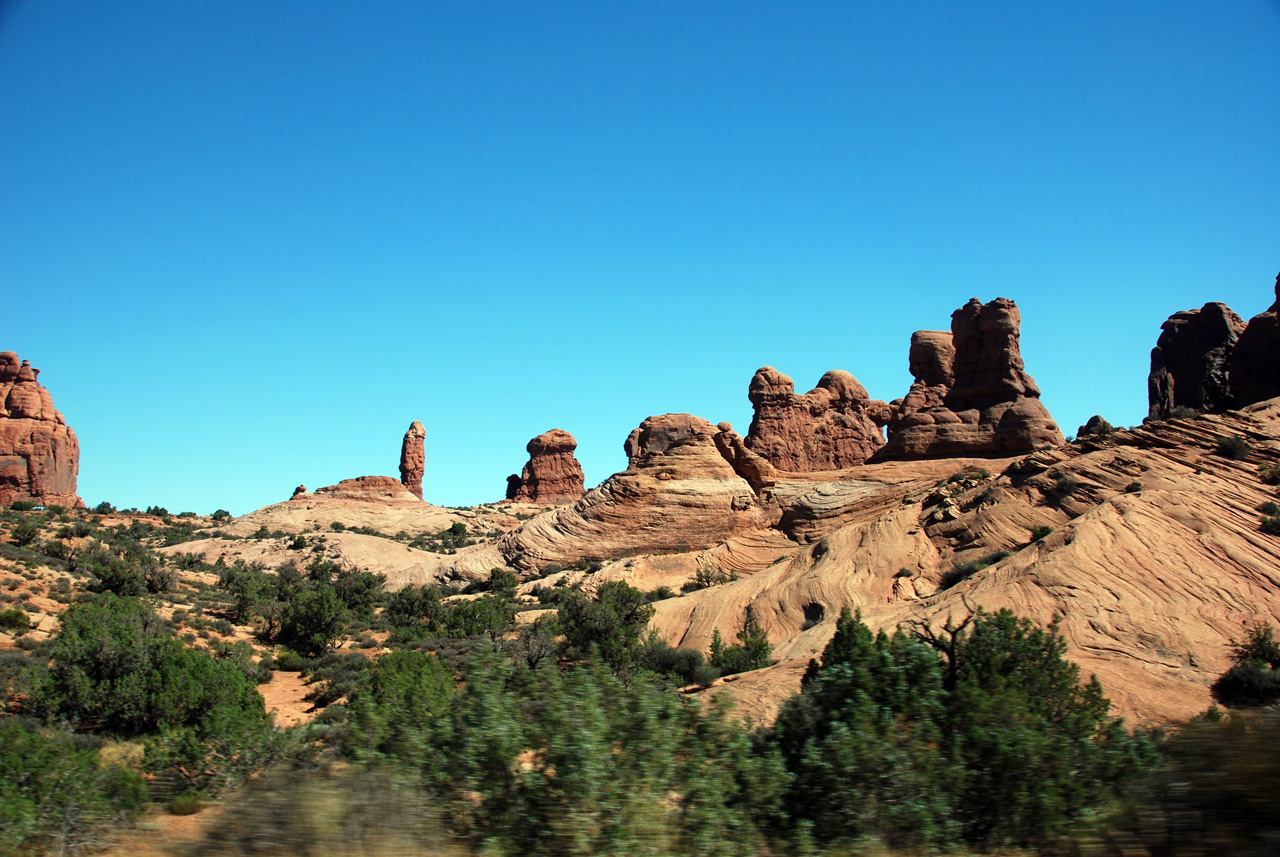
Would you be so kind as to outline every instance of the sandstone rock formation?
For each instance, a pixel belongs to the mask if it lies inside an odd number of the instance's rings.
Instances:
[[[1280,274],[1276,281],[1276,302],[1266,311],[1253,317],[1240,335],[1230,361],[1230,385],[1235,407],[1242,407],[1280,396],[1280,296]]]
[[[1100,415],[1093,415],[1087,420],[1085,424],[1079,427],[1076,435],[1077,439],[1093,436],[1106,436],[1114,433],[1115,427]]]
[[[403,439],[399,468],[403,485],[419,499],[423,498],[422,482],[424,474],[425,457],[424,446],[425,430],[422,424],[415,420],[411,424]]]
[[[581,559],[598,560],[642,554],[662,554],[708,548],[740,532],[767,527],[778,513],[760,499],[752,485],[738,472],[722,452],[716,438],[726,430],[687,413],[651,416],[629,435],[624,447],[631,463],[627,471],[616,474],[572,504],[534,518],[501,541],[502,558],[522,568],[539,568],[552,562],[568,565]],[[743,448],[748,463],[767,470],[768,465]],[[730,429],[720,443],[732,450],[736,436]]]
[[[37,382],[38,370],[12,352],[0,352],[0,504],[7,505],[15,501],[31,501],[44,505],[76,506],[83,505],[76,493],[79,457],[78,440],[61,413],[54,408],[49,391]]]
[[[294,490],[292,495],[290,499],[294,499],[307,493],[306,485],[304,484],[297,486]]]
[[[889,441],[873,456],[875,461],[981,455],[1000,456],[1061,444],[1065,438],[1039,399],[1040,391],[1024,368],[1019,345],[1020,315],[1015,302],[1000,297],[984,305],[975,298],[952,314],[952,332],[920,331],[912,336],[909,364],[915,380],[907,396],[890,404]]]
[[[886,403],[872,400],[861,384],[848,372],[833,370],[824,374],[814,389],[803,395],[796,395],[792,379],[767,365],[756,372],[749,386],[749,397],[754,409],[754,417],[745,440],[746,447],[780,470],[796,472],[836,470],[863,464],[884,442],[881,429],[889,419],[890,411]]]
[[[520,476],[516,474],[512,474],[507,477],[507,485],[505,495],[505,499],[509,501],[515,500],[521,486],[522,480]]]
[[[1246,324],[1222,302],[1210,302],[1199,309],[1174,313],[1161,327],[1162,332],[1151,354],[1151,366],[1148,381],[1149,414],[1156,419],[1167,418],[1176,407],[1186,407],[1194,410],[1217,412],[1231,406],[1232,399],[1229,378],[1229,364],[1238,339]]]
[[[514,493],[510,493],[512,485],[508,479],[508,497],[514,501],[541,504],[559,504],[576,501],[584,494],[584,473],[574,454],[577,442],[569,432],[559,429],[552,429],[530,440],[526,447],[530,459],[523,469]]]
[[[383,502],[409,502],[415,495],[400,481],[388,476],[363,476],[344,480],[336,484],[315,489],[314,495],[318,497],[335,497],[344,499]]]

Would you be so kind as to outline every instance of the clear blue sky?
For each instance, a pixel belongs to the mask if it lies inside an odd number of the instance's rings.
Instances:
[[[1169,313],[1223,299],[1246,318],[1268,307],[1280,258],[1280,7],[1275,2],[935,3],[599,3],[67,2],[32,0],[0,5],[0,344],[34,363],[82,442],[80,494],[88,502],[241,513],[311,487],[367,473],[395,475],[401,436],[413,418],[426,425],[426,499],[450,506],[499,499],[531,436],[556,426],[574,433],[590,486],[625,466],[622,441],[647,414],[685,411],[748,428],[747,384],[757,366],[773,364],[807,391],[828,368],[851,370],[877,399],[904,395],[910,332],[948,327],[950,313],[969,298],[1013,297],[1023,310],[1023,356],[1067,435],[1094,412],[1126,425],[1143,417],[1149,350]]]

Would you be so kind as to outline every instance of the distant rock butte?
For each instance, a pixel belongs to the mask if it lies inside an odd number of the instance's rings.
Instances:
[[[1276,301],[1268,310],[1253,317],[1247,324],[1222,302],[1209,302],[1199,309],[1176,312],[1162,324],[1156,347],[1152,349],[1148,386],[1149,416],[1155,419],[1167,419],[1177,407],[1212,413],[1245,407],[1280,396],[1280,279],[1278,274],[1275,289]]]
[[[1156,418],[1167,418],[1176,407],[1185,407],[1200,411],[1217,412],[1230,406],[1232,400],[1228,374],[1233,351],[1246,323],[1222,302],[1209,302],[1201,308],[1176,313],[1163,323],[1158,341],[1151,353],[1151,366],[1148,381],[1149,415]]]
[[[12,352],[0,352],[0,504],[7,505],[15,501],[30,501],[45,505],[72,507],[84,505],[76,493],[79,458],[78,440],[61,413],[54,409],[50,392],[37,382],[38,370]]]
[[[834,370],[824,374],[814,389],[803,395],[797,395],[791,378],[767,365],[756,371],[749,388],[749,397],[754,409],[754,416],[745,441],[746,447],[780,470],[798,472],[837,470],[862,464],[885,442],[881,430],[890,417],[888,403],[871,399],[864,387],[849,372]]]
[[[874,456],[874,461],[972,456],[1005,456],[1065,443],[1061,431],[1041,402],[1039,389],[1025,369],[1020,352],[1020,314],[1015,302],[1000,297],[984,305],[975,297],[952,315],[952,332],[920,331],[912,336],[909,363],[915,381],[905,397],[890,403],[889,440]]]
[[[401,474],[401,483],[419,499],[423,498],[422,484],[424,473],[425,457],[424,446],[425,430],[421,422],[414,420],[403,438],[399,469]]]
[[[552,429],[530,440],[526,447],[530,457],[515,485],[508,479],[508,498],[518,502],[554,505],[577,501],[584,494],[584,473],[574,454],[578,443],[569,432],[559,429]]]
[[[1229,373],[1232,396],[1236,407],[1242,407],[1280,396],[1280,278],[1278,274],[1275,289],[1276,300],[1268,310],[1253,317],[1241,333],[1231,356]]]

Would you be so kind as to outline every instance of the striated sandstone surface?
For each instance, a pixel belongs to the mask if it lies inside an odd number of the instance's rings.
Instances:
[[[797,395],[791,378],[767,365],[756,371],[749,388],[749,397],[754,409],[754,416],[745,441],[746,447],[780,470],[798,472],[837,470],[864,463],[884,442],[881,428],[887,421],[890,413],[887,403],[872,400],[861,384],[848,372],[834,370],[824,374],[814,389],[803,395]]]
[[[31,501],[44,505],[76,506],[83,505],[76,493],[79,459],[78,440],[61,413],[55,409],[49,391],[37,382],[38,370],[12,352],[0,352],[0,504],[7,505],[15,501]]]
[[[424,477],[425,457],[424,444],[425,430],[422,424],[415,420],[411,424],[403,439],[399,468],[401,475],[401,483],[412,493],[421,500],[423,496],[422,482]]]
[[[512,483],[508,481],[508,498],[518,502],[555,505],[576,501],[584,494],[584,475],[580,464],[574,454],[578,443],[569,432],[559,429],[552,429],[530,440],[526,448],[531,458],[524,468],[513,493],[511,493]]]
[[[1199,309],[1177,312],[1163,323],[1157,344],[1151,353],[1151,365],[1148,381],[1149,416],[1159,419],[1167,418],[1177,406],[1202,411],[1220,411],[1230,406],[1232,401],[1228,372],[1233,349],[1245,327],[1244,321],[1222,302],[1210,302]]]
[[[751,484],[734,470],[717,446],[716,436],[723,430],[703,419],[686,414],[668,414],[648,418],[628,437],[625,448],[631,463],[627,471],[616,474],[572,504],[534,518],[502,540],[502,555],[525,568],[537,568],[552,562],[567,564],[583,559],[600,560],[639,554],[684,552],[708,548],[736,534],[768,526],[774,514],[757,496]]]
[[[874,460],[937,458],[978,455],[1003,456],[1064,443],[1063,435],[1039,399],[1040,391],[1024,367],[1020,352],[1020,315],[1015,302],[1000,297],[984,305],[975,298],[953,314],[949,344],[944,333],[924,330],[913,335],[909,363],[915,380],[907,396],[890,404],[892,412],[887,443],[876,453]]]

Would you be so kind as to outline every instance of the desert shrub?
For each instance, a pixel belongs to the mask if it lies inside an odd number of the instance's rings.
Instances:
[[[142,595],[147,591],[147,582],[145,569],[137,562],[131,559],[127,553],[125,557],[117,556],[106,550],[100,550],[83,559],[78,568],[87,572],[95,578],[88,587],[92,593],[110,593],[124,597]]]
[[[1280,700],[1280,645],[1274,638],[1273,628],[1266,624],[1257,624],[1248,629],[1242,641],[1232,641],[1230,654],[1233,664],[1211,687],[1211,693],[1217,702],[1232,708],[1255,707],[1270,705]]]
[[[1169,412],[1168,419],[1189,419],[1199,415],[1199,411],[1185,406],[1177,406]]]
[[[36,523],[28,521],[24,521],[13,527],[10,533],[10,539],[13,544],[24,547],[33,544],[39,536],[40,532],[40,528]]]
[[[187,790],[174,797],[168,804],[168,811],[174,816],[184,816],[196,814],[203,810],[205,806],[205,800],[199,791]]]
[[[1280,505],[1273,501],[1265,501],[1257,506],[1256,510],[1264,515],[1273,517],[1280,516]]]
[[[0,629],[11,631],[27,631],[30,627],[30,621],[25,612],[13,608],[0,611]]]
[[[651,631],[649,636],[637,651],[636,664],[643,669],[656,673],[676,678],[683,685],[707,686],[720,677],[721,671],[709,663],[701,652],[691,649],[680,649],[672,647],[660,638],[655,631]]]
[[[309,589],[300,592],[285,605],[280,624],[279,640],[304,656],[317,657],[327,652],[345,631],[351,614],[332,586],[320,582]]]
[[[737,580],[737,572],[726,572],[723,568],[713,567],[701,567],[696,570],[694,579],[684,582],[681,588],[683,592],[687,593]]]
[[[382,601],[382,588],[386,580],[385,575],[355,570],[341,570],[334,576],[332,585],[338,597],[355,618],[367,620],[372,616],[374,608]]]
[[[10,505],[10,510],[21,512],[31,511],[37,508],[37,504],[32,501],[15,500]]]
[[[1259,469],[1259,475],[1261,480],[1266,484],[1275,486],[1280,484],[1280,464],[1273,464],[1271,465],[1262,465]]]
[[[211,518],[213,521],[221,523],[227,521],[232,517],[229,511],[223,509],[219,509],[212,513]]]
[[[1252,453],[1253,447],[1245,438],[1237,436],[1225,436],[1217,438],[1215,445],[1215,452],[1219,455],[1232,460],[1244,460]]]
[[[1264,533],[1275,536],[1280,536],[1280,516],[1269,516],[1263,518],[1260,524],[1260,530]]]
[[[1031,542],[1037,542],[1043,539],[1052,533],[1054,529],[1050,526],[1044,525],[1036,525],[1031,528]]]
[[[942,575],[939,584],[939,590],[950,588],[970,577],[978,571],[996,563],[1010,555],[1007,550],[996,550],[976,560],[964,562],[956,562],[953,567]]]
[[[595,599],[590,599],[583,592],[570,590],[558,607],[560,626],[570,653],[578,657],[586,657],[594,648],[611,667],[621,669],[630,665],[654,610],[643,593],[621,581],[611,581],[600,585]]]
[[[45,543],[40,550],[44,555],[64,560],[70,560],[74,555],[74,549],[65,542],[59,539],[54,539]]]
[[[725,647],[718,629],[714,630],[708,660],[722,675],[729,675],[765,667],[771,664],[772,646],[749,608],[742,629],[736,634],[740,644]]]
[[[1132,481],[1126,485],[1124,491],[1126,493],[1136,493],[1142,491],[1142,483],[1138,481]]]
[[[100,843],[103,829],[129,822],[137,815],[146,799],[146,786],[141,776],[122,766],[102,763],[96,749],[78,747],[72,735],[58,730],[40,729],[20,718],[0,718],[0,841],[0,854],[4,857],[38,854],[74,854]]]
[[[1049,496],[1054,500],[1059,502],[1075,493],[1079,489],[1080,483],[1067,473],[1060,473],[1055,478],[1048,491]]]
[[[1066,644],[1054,625],[1045,630],[1005,612],[975,614],[958,629],[916,638],[902,631],[874,634],[857,618],[844,613],[821,661],[806,672],[801,694],[786,702],[771,733],[794,780],[785,797],[792,820],[809,826],[819,842],[853,842],[870,835],[894,847],[925,850],[960,840],[980,849],[1044,844],[1066,829],[1071,822],[1103,803],[1151,762],[1151,744],[1144,737],[1130,735],[1107,713],[1109,705],[1095,679],[1082,685],[1077,667],[1064,659]]]

